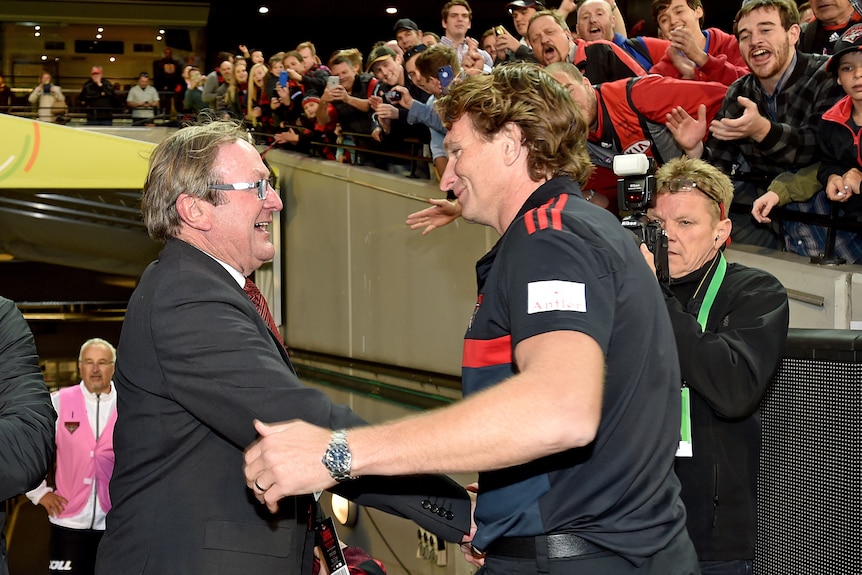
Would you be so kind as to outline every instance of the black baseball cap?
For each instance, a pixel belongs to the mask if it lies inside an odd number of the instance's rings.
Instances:
[[[834,45],[833,54],[827,62],[826,67],[827,72],[837,76],[837,70],[840,59],[843,55],[850,52],[862,50],[862,24],[856,24],[845,31]]]
[[[508,3],[507,8],[510,14],[512,13],[514,8],[519,8],[534,7],[538,11],[546,9],[543,3],[537,0],[515,0]]]
[[[403,29],[418,31],[419,29],[416,23],[409,19],[403,18],[405,19],[400,19],[394,24],[393,32],[396,33],[400,30]]]

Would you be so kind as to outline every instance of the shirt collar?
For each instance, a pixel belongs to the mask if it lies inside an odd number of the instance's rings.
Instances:
[[[89,399],[96,400],[97,394],[89,391],[86,386],[82,379],[79,384],[82,391],[84,395],[85,399]],[[110,385],[110,389],[109,391],[98,394],[100,398],[109,398],[113,396],[115,392],[116,387],[112,379]]]

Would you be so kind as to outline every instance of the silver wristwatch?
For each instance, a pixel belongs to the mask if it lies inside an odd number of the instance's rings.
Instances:
[[[322,458],[322,462],[329,472],[332,477],[339,482],[354,479],[351,473],[352,456],[347,441],[347,431],[343,429],[332,431],[331,440]]]

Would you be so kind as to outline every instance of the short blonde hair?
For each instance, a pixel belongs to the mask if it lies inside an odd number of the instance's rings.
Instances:
[[[733,196],[734,189],[730,178],[714,166],[700,159],[694,159],[683,156],[670,160],[659,168],[655,174],[657,195],[676,193],[669,188],[672,181],[685,179],[693,182],[698,190],[715,202],[713,213],[714,220],[727,219]]]

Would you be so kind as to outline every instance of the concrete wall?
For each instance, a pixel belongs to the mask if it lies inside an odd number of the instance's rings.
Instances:
[[[496,233],[484,227],[458,222],[425,236],[403,225],[407,214],[427,206],[426,197],[443,195],[428,180],[414,180],[378,171],[270,152],[266,160],[279,168],[285,205],[282,221],[284,242],[282,249],[285,273],[284,305],[287,342],[292,347],[451,374],[459,376],[462,338],[476,299],[474,262],[496,242]]]

